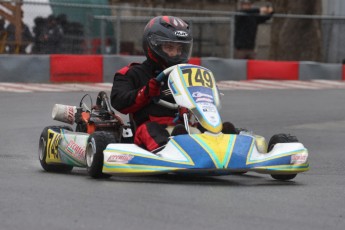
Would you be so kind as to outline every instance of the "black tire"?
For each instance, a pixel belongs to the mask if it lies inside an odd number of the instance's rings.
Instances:
[[[270,140],[268,146],[268,152],[270,152],[273,148],[275,144],[280,143],[288,143],[299,142],[296,136],[295,136],[288,134],[275,134],[277,135],[273,135]],[[271,174],[271,177],[274,179],[283,181],[287,181],[293,179],[298,175],[296,174]]]
[[[273,148],[275,144],[280,143],[288,143],[299,142],[296,136],[295,136],[288,134],[277,134],[272,136],[268,144],[268,152],[270,152]]]
[[[100,178],[107,178],[111,177],[111,175],[105,174],[102,172],[103,164],[104,157],[103,152],[107,145],[111,143],[116,143],[116,140],[113,134],[113,133],[102,131],[96,131],[90,135],[87,142],[86,153],[85,155],[88,175],[92,177],[97,179]]]
[[[285,174],[287,175],[283,174],[271,174],[271,177],[274,179],[282,181],[286,181],[294,179],[297,175],[298,174]]]
[[[70,126],[49,126],[44,128],[40,136],[39,145],[39,151],[38,149],[39,159],[40,163],[43,169],[48,172],[70,172],[73,168],[73,166],[60,164],[48,164],[46,163],[47,151],[48,129],[50,129],[59,132],[63,129],[70,131],[74,131],[73,130]]]
[[[230,174],[235,175],[243,175],[247,173],[249,171],[240,171],[238,172],[233,172]]]

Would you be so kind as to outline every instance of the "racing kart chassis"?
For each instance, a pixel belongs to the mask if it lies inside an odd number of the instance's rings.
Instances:
[[[132,176],[170,173],[207,176],[214,176],[244,173],[251,171],[270,175],[276,180],[291,180],[299,173],[309,171],[308,150],[294,136],[287,134],[275,134],[267,144],[264,137],[246,131],[242,131],[235,134],[227,134],[222,132],[222,124],[218,111],[220,107],[219,95],[212,72],[204,67],[184,64],[171,67],[160,74],[157,79],[161,81],[168,77],[168,83],[177,105],[170,105],[166,102],[156,102],[175,108],[179,106],[187,108],[206,131],[202,133],[190,133],[171,137],[166,145],[158,151],[150,152],[138,146],[133,143],[134,124],[126,124],[115,112],[111,107],[106,92],[99,92],[95,105],[88,108],[83,101],[84,96],[78,107],[73,108],[73,118],[59,120],[64,122],[76,124],[75,131],[69,126],[48,126],[42,132],[39,143],[39,160],[44,170],[52,172],[61,172],[70,171],[75,167],[81,167],[86,168],[89,175],[94,178],[101,178],[113,176]],[[53,118],[57,119],[56,111],[53,110]],[[188,123],[185,119],[185,124],[188,129]]]

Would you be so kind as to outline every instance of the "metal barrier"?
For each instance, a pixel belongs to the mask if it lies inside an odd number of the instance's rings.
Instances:
[[[24,18],[30,16],[31,20],[29,26],[35,38],[31,47],[27,48],[27,53],[40,54],[52,53],[83,54],[113,54],[142,55],[141,38],[143,29],[148,20],[157,15],[168,14],[178,16],[190,22],[193,26],[193,33],[194,41],[193,56],[206,57],[233,58],[234,54],[234,28],[235,16],[241,14],[234,11],[197,10],[137,7],[125,6],[64,3],[55,1],[45,2],[27,0],[24,5],[26,10],[30,9],[31,15],[24,11]],[[345,59],[345,47],[340,45],[345,36],[345,16],[299,15],[274,14],[272,19],[266,23],[259,26],[256,42],[257,59],[268,60],[279,60],[314,61],[340,63]],[[44,6],[52,9],[53,13],[62,13],[72,9],[77,11],[74,15],[68,13],[66,18],[58,17],[59,23],[64,20],[64,35],[61,41],[60,48],[49,50],[39,49],[39,34],[37,23],[47,20],[48,16],[46,12],[35,12],[36,6]],[[284,35],[280,28],[274,28],[274,22],[282,20],[281,26],[290,24],[301,25],[307,22],[317,24],[313,33],[304,34],[299,31],[292,31],[301,33],[294,37],[302,41],[281,42],[273,40]],[[309,42],[316,38],[320,34],[317,46]],[[95,10],[106,11],[109,15],[97,14]],[[282,58],[276,54],[291,53],[291,55],[286,55]],[[236,9],[235,0],[232,9]],[[0,2],[14,2],[0,0]],[[57,14],[53,16],[62,16]]]
[[[106,53],[106,40],[105,29],[106,25],[105,22],[107,21],[111,22],[115,24],[116,37],[115,38],[116,43],[115,48],[115,54],[121,54],[121,50],[122,32],[121,26],[125,23],[138,23],[142,25],[143,29],[145,25],[152,17],[148,16],[124,16],[118,15],[120,16],[94,16],[94,19],[100,20],[100,31],[101,47],[102,55]],[[189,22],[193,26],[197,25],[200,26],[204,26],[211,23],[216,23],[219,25],[224,24],[228,27],[228,31],[233,31],[234,26],[234,22],[233,17],[211,17],[207,18],[201,17],[183,17],[183,19]],[[233,57],[233,33],[226,33],[229,34],[228,39],[224,39],[225,49],[223,45],[222,51],[228,50],[225,56]],[[201,45],[204,41],[197,39],[196,46]],[[220,56],[215,53],[210,53],[210,56]],[[201,51],[198,56],[205,56]],[[139,33],[137,37],[141,39],[141,35]],[[143,31],[140,29],[140,33]],[[121,11],[121,8],[118,9]]]

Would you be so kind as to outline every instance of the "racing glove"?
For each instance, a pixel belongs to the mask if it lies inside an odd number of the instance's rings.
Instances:
[[[145,94],[151,97],[156,97],[160,95],[160,93],[161,83],[159,82],[154,78],[152,78],[152,80],[151,78],[145,87]]]
[[[153,78],[154,79],[150,79],[148,83],[138,91],[134,103],[130,106],[126,108],[121,110],[120,112],[126,114],[131,113],[135,113],[149,103],[150,103],[151,99],[160,95],[160,91],[161,85],[157,80]]]
[[[175,119],[174,120],[175,124],[176,123],[179,121],[184,121],[183,114],[187,114],[188,119],[190,119],[190,113],[188,109],[184,107],[179,107],[178,109],[178,113],[175,115],[177,115]]]

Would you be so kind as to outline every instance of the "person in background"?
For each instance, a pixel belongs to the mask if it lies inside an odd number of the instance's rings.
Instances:
[[[44,49],[43,34],[46,22],[46,19],[42,17],[36,17],[34,20],[34,24],[35,24],[33,28],[34,40],[33,48],[32,49],[32,53],[37,54],[44,54]]]
[[[260,24],[265,22],[271,18],[274,12],[272,6],[264,6],[259,8],[253,7],[253,4],[251,0],[240,0],[240,9],[238,12],[242,14],[235,16],[235,36],[234,41],[235,49],[234,58],[239,59],[255,59],[256,54],[255,51],[255,44],[258,26]]]
[[[5,20],[2,18],[0,18],[0,54],[2,54],[6,52],[6,44],[7,36],[7,32],[5,28]]]
[[[22,20],[22,27],[21,40],[22,38],[21,44],[16,44],[16,40],[15,36],[16,26],[12,23],[8,25],[6,29],[7,33],[7,39],[8,53],[15,54],[24,54],[26,53],[26,49],[33,41],[33,37],[29,28]],[[23,11],[21,11],[21,17],[23,20]]]
[[[50,15],[47,19],[47,21],[44,28],[43,27],[43,31],[40,35],[40,39],[39,37],[41,43],[42,53],[48,54],[52,54],[61,53],[61,44],[64,34],[63,30],[60,24],[58,24],[56,18],[52,15]]]

